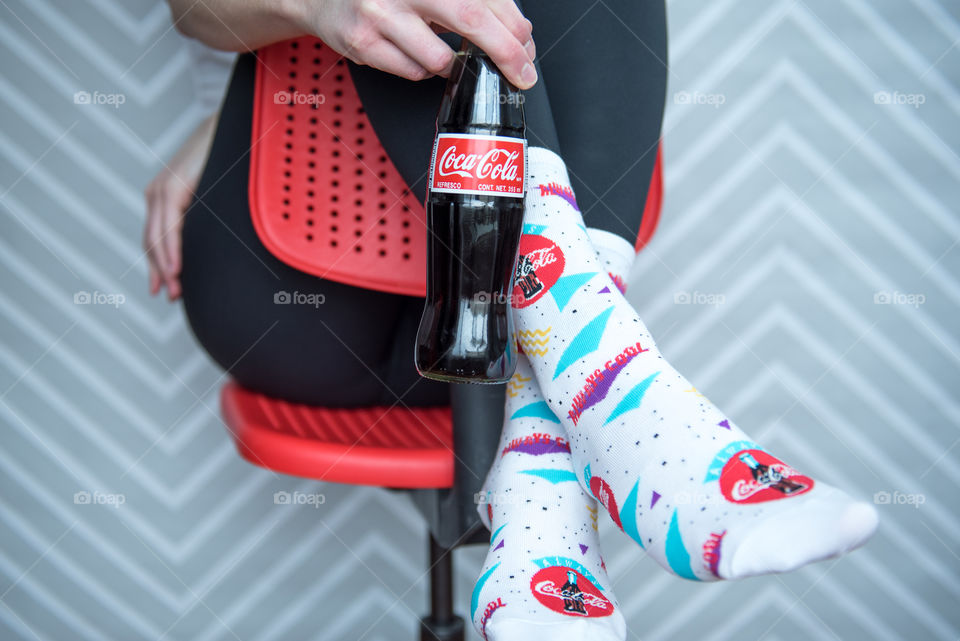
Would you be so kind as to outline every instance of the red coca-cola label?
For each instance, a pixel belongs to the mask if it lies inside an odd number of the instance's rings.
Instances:
[[[514,281],[514,293],[512,304],[513,308],[522,308],[534,303],[547,292],[562,274],[565,264],[564,255],[558,246],[550,239],[536,234],[523,234],[519,248]]]
[[[483,194],[523,198],[526,178],[526,140],[521,138],[465,134],[437,134],[430,169],[430,189],[435,192],[448,193]]]
[[[759,449],[744,449],[729,458],[719,477],[720,490],[727,499],[736,503],[755,503],[781,499],[806,493],[814,487],[814,480],[800,473],[777,458]]]
[[[554,566],[541,569],[532,577],[530,585],[531,592],[538,601],[551,610],[566,615],[592,618],[610,616],[614,610],[613,605],[588,578],[574,568],[561,566]]]

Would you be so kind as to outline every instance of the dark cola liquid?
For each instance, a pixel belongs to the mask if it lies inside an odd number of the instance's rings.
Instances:
[[[515,369],[517,357],[510,299],[522,225],[524,198],[480,194],[440,193],[430,189],[426,207],[428,229],[426,302],[418,333],[415,357],[416,366],[421,375],[433,379],[456,382],[497,383],[508,381]],[[525,134],[521,93],[503,78],[485,55],[467,43],[457,57],[438,116],[437,133],[474,134],[522,139]]]

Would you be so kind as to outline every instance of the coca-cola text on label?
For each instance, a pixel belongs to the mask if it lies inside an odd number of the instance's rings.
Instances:
[[[430,191],[446,193],[490,194],[520,198],[524,197],[525,179],[526,140],[517,138],[486,135],[456,134],[437,134],[430,170]]]

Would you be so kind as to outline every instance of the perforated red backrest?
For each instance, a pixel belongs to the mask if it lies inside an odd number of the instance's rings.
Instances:
[[[364,112],[344,59],[316,38],[304,37],[259,49],[255,84],[250,181],[250,206],[256,231],[268,250],[287,264],[316,276],[356,286],[408,295],[425,296],[426,238],[423,207],[410,192],[378,140]]]

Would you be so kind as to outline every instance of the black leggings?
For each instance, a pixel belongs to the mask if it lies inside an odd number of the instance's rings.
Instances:
[[[441,405],[449,403],[449,385],[419,377],[413,365],[413,348],[424,299],[357,288],[305,274],[276,259],[261,243],[253,227],[247,195],[255,58],[250,54],[238,57],[209,158],[183,229],[183,301],[189,324],[203,349],[240,384],[263,393],[297,402],[334,407],[404,404],[408,406]],[[541,78],[526,100],[529,144],[558,150],[566,160],[586,225],[609,230],[633,242],[637,235],[659,139],[666,83],[666,28],[663,2],[631,2],[597,3],[583,15],[577,2],[525,3],[525,14],[533,21]],[[424,176],[432,144],[436,111],[444,84],[442,78],[413,83],[366,68],[351,66],[354,81],[375,131],[397,168],[421,201],[425,194]],[[319,305],[273,303],[279,292],[297,293],[301,302],[312,294]]]

